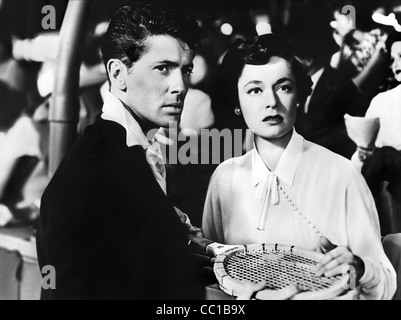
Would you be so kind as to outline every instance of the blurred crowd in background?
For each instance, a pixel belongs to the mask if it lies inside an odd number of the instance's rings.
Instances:
[[[226,51],[234,42],[261,34],[273,32],[285,36],[291,43],[297,56],[314,82],[313,94],[298,114],[296,130],[306,138],[350,159],[358,148],[347,134],[344,121],[345,114],[364,117],[374,97],[398,86],[397,71],[392,70],[391,44],[401,33],[401,1],[366,0],[362,1],[263,0],[256,1],[168,1],[173,5],[177,5],[197,18],[203,33],[202,46],[195,58],[195,65],[179,131],[199,134],[201,129],[246,129],[244,121],[233,113],[234,106],[220,98],[219,66]],[[0,0],[0,226],[28,225],[34,227],[39,216],[40,198],[49,180],[47,172],[49,152],[49,110],[54,86],[61,27],[68,0]],[[109,1],[95,0],[89,17],[80,76],[80,118],[77,128],[78,135],[93,122],[101,111],[104,92],[108,90],[106,75],[100,54],[100,47],[111,13],[129,1]],[[204,199],[210,177],[217,164],[168,165],[168,194],[177,206],[189,215],[195,225],[200,225]],[[56,12],[56,30],[42,30],[42,7],[51,4]],[[355,7],[355,17],[342,11],[347,4]],[[382,222],[383,234],[393,230]],[[244,151],[249,141],[244,137]]]

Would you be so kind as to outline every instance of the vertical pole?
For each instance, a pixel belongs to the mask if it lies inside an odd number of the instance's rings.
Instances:
[[[77,126],[79,118],[79,74],[83,51],[83,45],[86,33],[86,25],[90,8],[91,0],[70,0],[68,3],[62,26],[60,32],[60,44],[56,69],[55,84],[50,105],[49,119],[50,123],[49,162],[49,166],[48,173],[50,177],[53,175],[69,147],[74,143],[77,137]]]

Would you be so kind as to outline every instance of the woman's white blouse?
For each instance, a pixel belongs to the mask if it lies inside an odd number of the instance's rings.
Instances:
[[[378,216],[373,197],[363,177],[350,161],[324,148],[305,140],[295,131],[274,172],[268,170],[255,148],[243,156],[228,160],[219,165],[211,179],[205,204],[202,227],[206,238],[225,244],[277,243],[297,246],[301,248],[313,250],[317,248],[319,243],[319,232],[334,244],[346,246],[356,255],[363,259],[365,266],[365,273],[361,279],[362,298],[373,299],[391,299],[396,289],[396,274],[382,247]],[[293,205],[278,190],[277,181],[287,194]]]

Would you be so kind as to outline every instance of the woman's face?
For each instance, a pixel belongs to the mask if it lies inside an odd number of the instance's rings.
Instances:
[[[391,57],[393,62],[392,65],[392,70],[394,74],[397,81],[400,82],[401,82],[401,41],[397,41],[392,45],[391,52]]]
[[[262,65],[252,65],[246,64],[238,81],[238,90],[240,105],[245,121],[250,129],[257,135],[267,140],[280,139],[290,132],[293,127],[296,117],[296,113],[298,98],[296,80],[286,60],[278,57],[273,57],[268,64]]]

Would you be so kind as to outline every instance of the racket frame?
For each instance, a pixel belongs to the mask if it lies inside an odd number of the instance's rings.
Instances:
[[[206,254],[214,254],[216,258],[213,269],[217,280],[221,289],[226,293],[232,296],[236,296],[240,295],[248,283],[247,281],[234,279],[227,271],[226,266],[227,260],[238,253],[257,252],[285,252],[298,254],[317,263],[324,255],[321,253],[314,251],[306,250],[287,245],[275,244],[255,244],[249,245],[227,246],[216,243],[210,243],[206,248]],[[333,284],[327,288],[314,291],[304,291],[296,295],[295,299],[304,300],[320,300],[329,299],[338,293],[344,291],[343,284],[346,279],[342,279],[341,276],[331,277],[333,280]]]

